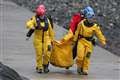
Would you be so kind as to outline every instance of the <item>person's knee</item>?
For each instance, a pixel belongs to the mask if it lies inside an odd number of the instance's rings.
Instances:
[[[75,60],[79,61],[83,61],[84,59],[84,55],[83,57],[81,56],[82,57],[77,57],[77,59]]]

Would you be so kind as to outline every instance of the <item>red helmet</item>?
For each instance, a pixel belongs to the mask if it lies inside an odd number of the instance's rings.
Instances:
[[[45,6],[42,4],[38,6],[36,10],[36,14],[40,16],[41,16],[45,15],[46,11]]]

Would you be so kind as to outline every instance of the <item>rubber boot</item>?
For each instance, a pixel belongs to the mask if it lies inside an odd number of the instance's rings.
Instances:
[[[88,75],[88,71],[83,71],[83,75]]]
[[[42,73],[42,69],[38,69],[36,66],[36,72],[38,73]]]
[[[64,69],[69,69],[71,67],[67,67]]]
[[[48,73],[49,71],[48,67],[49,65],[48,63],[47,65],[43,65],[44,69],[44,73]]]
[[[77,70],[78,74],[83,75],[83,69],[78,67]]]

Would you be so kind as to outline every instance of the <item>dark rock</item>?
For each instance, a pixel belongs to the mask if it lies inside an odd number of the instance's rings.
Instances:
[[[0,80],[29,80],[27,78],[23,77],[22,77],[13,69],[8,66],[3,64],[0,62]]]

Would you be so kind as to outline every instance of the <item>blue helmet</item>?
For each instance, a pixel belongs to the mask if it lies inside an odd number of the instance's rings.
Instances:
[[[85,18],[89,19],[93,18],[93,17],[95,14],[93,8],[89,6],[85,7],[82,11],[83,15],[84,13]]]

